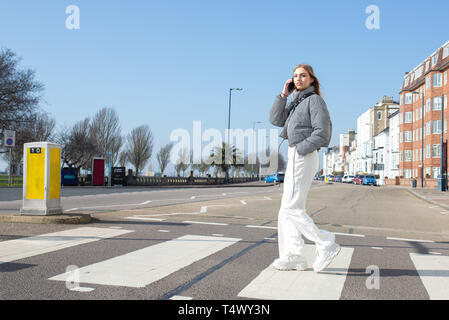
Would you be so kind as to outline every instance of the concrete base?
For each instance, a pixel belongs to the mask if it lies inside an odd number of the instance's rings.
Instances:
[[[42,216],[57,215],[61,215],[63,211],[62,207],[56,208],[30,208],[22,207],[20,210],[20,214],[23,215],[30,215],[37,216],[35,215]]]
[[[85,224],[90,223],[92,218],[89,214],[62,214],[42,216],[43,215],[31,215],[13,214],[8,215],[0,215],[0,223],[8,222],[13,223],[26,223],[49,224]]]

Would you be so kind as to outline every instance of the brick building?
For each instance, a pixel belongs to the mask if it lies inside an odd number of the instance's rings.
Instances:
[[[429,178],[438,178],[440,167],[441,145],[440,141],[442,125],[444,125],[444,142],[449,138],[447,129],[449,116],[449,109],[447,105],[447,97],[449,93],[448,75],[449,63],[449,41],[434,52],[411,71],[405,73],[400,97],[399,119],[400,127],[399,156],[400,154],[399,175],[404,178],[421,178],[421,154],[424,154],[424,177]],[[444,122],[441,121],[442,94],[444,98]],[[424,100],[424,112],[422,112],[423,98]],[[424,143],[424,149],[421,148]]]

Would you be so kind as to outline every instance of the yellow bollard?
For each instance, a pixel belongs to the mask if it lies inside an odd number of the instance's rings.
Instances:
[[[22,215],[53,215],[62,213],[62,208],[60,202],[60,190],[61,180],[60,158],[61,150],[60,145],[47,142],[33,142],[24,144],[24,158],[23,199],[23,205],[20,211]]]

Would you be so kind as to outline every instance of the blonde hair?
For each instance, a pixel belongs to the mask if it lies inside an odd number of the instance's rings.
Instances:
[[[293,73],[297,70],[295,69],[301,68],[305,69],[309,74],[312,79],[314,80],[311,85],[314,87],[315,91],[315,93],[319,95],[320,96],[322,96],[320,88],[320,83],[313,70],[312,66],[311,66],[307,64],[299,64],[294,68]]]

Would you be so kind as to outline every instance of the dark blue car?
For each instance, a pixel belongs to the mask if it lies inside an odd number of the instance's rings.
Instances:
[[[271,183],[275,182],[277,183],[284,182],[284,173],[275,173],[266,177],[265,178],[265,182],[267,183]]]
[[[363,179],[362,184],[365,185],[371,185],[376,186],[376,180],[375,176],[371,175],[367,175],[363,177]]]

